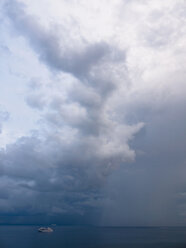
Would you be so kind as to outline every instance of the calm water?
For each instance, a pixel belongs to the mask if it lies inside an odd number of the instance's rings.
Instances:
[[[163,247],[172,248],[186,248],[186,228],[122,228],[113,228],[91,227],[66,227],[56,226],[53,233],[37,233],[37,226],[0,226],[0,248],[71,248],[139,248],[137,247],[144,248],[165,248]]]

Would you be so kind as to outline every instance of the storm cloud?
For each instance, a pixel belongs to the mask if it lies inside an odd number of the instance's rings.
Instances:
[[[57,24],[41,14],[38,18],[37,5],[23,1],[11,1],[5,0],[2,6],[4,21],[8,34],[17,44],[13,43],[5,36],[4,40],[9,44],[11,53],[16,54],[20,51],[19,42],[24,46],[23,56],[37,62],[40,71],[29,70],[29,75],[21,74],[28,88],[24,96],[24,104],[32,108],[33,113],[37,112],[38,120],[29,134],[21,135],[13,142],[9,142],[0,150],[0,170],[1,174],[0,207],[2,222],[31,223],[54,220],[60,223],[90,223],[106,225],[180,225],[185,224],[185,158],[186,128],[185,106],[186,102],[185,69],[185,56],[183,52],[186,31],[183,29],[186,18],[182,11],[185,6],[184,1],[173,1],[168,5],[159,1],[117,1],[106,6],[106,2],[96,4],[98,10],[98,17],[94,25],[86,19],[86,12],[94,15],[95,7],[82,1],[78,6],[72,0],[68,3],[56,0],[55,5],[67,10],[67,19],[61,18]],[[103,15],[105,8],[111,8],[112,12],[106,11],[105,18],[110,24],[107,31]],[[6,116],[0,113],[0,123]],[[40,7],[51,9],[42,3]],[[15,216],[10,221],[9,215]],[[84,14],[86,22],[82,19]],[[22,64],[19,68],[25,68]],[[86,31],[87,26],[90,30]]]

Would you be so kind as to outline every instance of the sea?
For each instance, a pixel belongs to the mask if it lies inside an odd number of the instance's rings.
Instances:
[[[53,226],[54,232],[50,233],[39,233],[37,230],[40,226],[6,226],[0,225],[0,248],[174,248],[186,248],[186,227],[91,227],[83,226],[85,227],[69,226]]]

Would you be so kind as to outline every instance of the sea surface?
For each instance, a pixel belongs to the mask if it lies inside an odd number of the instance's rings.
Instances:
[[[148,248],[174,248],[186,248],[186,227],[155,227],[151,228],[143,227],[76,227],[68,227],[58,226],[52,227],[55,231],[52,233],[40,233],[36,230],[40,227],[38,226],[0,226],[0,248]]]

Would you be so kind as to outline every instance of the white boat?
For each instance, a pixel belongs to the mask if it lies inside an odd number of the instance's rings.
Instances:
[[[38,232],[53,232],[53,229],[49,227],[40,227],[38,230]]]

